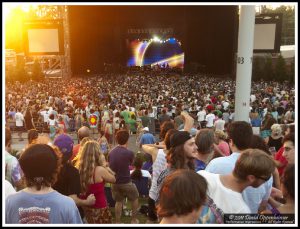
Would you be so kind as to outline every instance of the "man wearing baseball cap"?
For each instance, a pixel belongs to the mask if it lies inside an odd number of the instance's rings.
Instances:
[[[145,127],[142,129],[144,133],[143,134],[141,137],[141,138],[139,142],[140,148],[142,148],[142,145],[147,144],[154,144],[156,141],[153,135],[149,132],[149,128],[147,127]]]
[[[197,154],[197,146],[195,143],[195,138],[191,136],[191,134],[187,131],[177,131],[171,136],[170,141],[170,148],[168,152],[167,159],[168,165],[166,169],[162,171],[157,180],[158,192],[159,192],[162,186],[164,179],[170,174],[179,169],[189,169],[194,170],[194,159],[196,158]],[[158,202],[158,199],[156,199],[156,202]]]

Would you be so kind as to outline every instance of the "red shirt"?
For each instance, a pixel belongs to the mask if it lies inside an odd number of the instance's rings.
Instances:
[[[216,99],[213,95],[211,98],[212,103],[215,104],[216,104],[217,100],[217,97]]]
[[[77,155],[79,151],[80,145],[81,144],[78,144],[73,147],[73,151],[72,155],[70,159],[72,161]]]
[[[95,208],[103,208],[107,207],[107,203],[105,194],[105,190],[104,187],[105,183],[104,181],[100,183],[89,184],[88,190],[86,194],[87,195],[82,195],[81,193],[80,198],[82,199],[86,199],[90,194],[94,194],[96,201],[94,205],[90,207]]]
[[[207,107],[207,110],[212,111],[214,110],[214,105],[213,107],[210,103],[210,105],[207,105],[206,109]]]
[[[285,158],[284,156],[283,158],[284,147],[282,146],[275,155],[274,158],[275,160],[281,162],[279,163],[283,164],[283,166],[279,168],[278,169],[279,174],[280,176],[282,175],[285,168],[288,163],[288,162]]]

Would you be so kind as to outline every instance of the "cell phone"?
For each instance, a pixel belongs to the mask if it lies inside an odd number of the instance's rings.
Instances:
[[[277,153],[275,152],[277,152],[275,147],[270,147],[269,150],[273,156]]]

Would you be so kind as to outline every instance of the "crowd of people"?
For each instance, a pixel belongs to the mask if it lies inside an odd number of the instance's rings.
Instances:
[[[146,213],[148,218],[147,223],[226,223],[225,214],[251,213],[270,214],[295,213],[295,125],[295,88],[287,82],[280,84],[276,82],[253,82],[251,88],[249,118],[247,122],[234,120],[235,106],[234,102],[235,80],[195,75],[184,76],[180,75],[119,75],[115,74],[89,78],[49,79],[39,82],[30,81],[23,84],[16,82],[6,84],[5,99],[5,119],[6,123],[5,146],[6,223],[80,223],[99,224],[120,223],[125,201],[131,202],[131,224],[139,224],[139,196],[147,195],[148,201]],[[23,141],[22,133],[28,131],[28,145],[15,156],[11,155],[12,144],[11,131],[18,133],[19,141]],[[135,136],[137,145],[142,154],[134,152],[127,146],[131,135]],[[73,132],[77,134],[79,142],[76,146],[69,134]],[[146,178],[146,182],[139,182],[141,178]],[[114,206],[114,216],[110,210]],[[159,132],[155,126],[159,124]],[[145,187],[147,192],[141,191]]]

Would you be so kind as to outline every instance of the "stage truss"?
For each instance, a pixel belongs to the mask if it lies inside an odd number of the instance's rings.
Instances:
[[[39,23],[42,21],[48,21],[48,22],[62,20],[63,33],[64,37],[63,41],[64,51],[62,55],[34,55],[39,61],[42,70],[46,77],[50,77],[69,78],[72,76],[71,67],[70,44],[69,21],[68,6],[64,5],[40,5],[30,12],[31,22]]]

